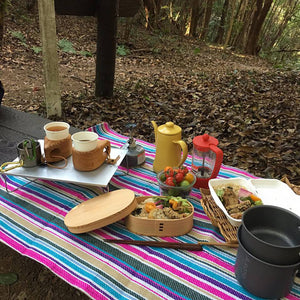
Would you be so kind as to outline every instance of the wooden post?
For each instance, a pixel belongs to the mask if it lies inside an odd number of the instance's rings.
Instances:
[[[61,103],[59,81],[58,62],[57,47],[56,28],[55,17],[54,0],[38,0],[39,14],[40,27],[42,44],[43,54],[44,77],[45,79],[45,98],[47,114],[47,117],[54,115],[61,116],[62,111],[61,107]]]
[[[96,71],[96,89],[95,91],[96,97],[113,97],[113,91],[115,70],[116,48],[117,20],[117,0],[97,0],[97,7],[96,11],[98,24],[97,25],[97,48]]]

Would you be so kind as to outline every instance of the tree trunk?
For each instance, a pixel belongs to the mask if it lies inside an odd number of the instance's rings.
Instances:
[[[45,101],[46,105],[47,117],[54,116],[61,116],[62,112],[60,93],[58,62],[57,47],[56,24],[55,19],[54,0],[38,0],[40,29],[43,53],[43,61],[45,84]]]
[[[274,0],[272,7],[267,16],[264,22],[263,26],[261,30],[261,35],[264,36],[266,35],[266,33],[269,29],[270,28],[274,27],[274,23],[278,16],[278,12],[279,13],[281,14],[282,6],[280,6],[280,9],[276,9],[278,8],[278,3],[282,0]]]
[[[271,49],[282,34],[288,23],[291,19],[296,10],[297,4],[297,0],[292,3],[293,1],[290,0],[287,7],[283,18],[275,35],[271,38],[269,43],[267,43],[266,48],[270,50],[272,50]]]
[[[144,4],[146,19],[146,28],[150,29],[151,28],[155,28],[157,27],[159,12],[160,14],[162,0],[143,0]]]
[[[256,9],[253,16],[252,21],[245,48],[245,53],[248,54],[253,55],[257,55],[260,49],[258,45],[258,41],[261,28],[273,1],[274,0],[257,0],[256,3]]]
[[[235,47],[233,48],[244,49],[245,42],[249,26],[250,26],[251,21],[253,12],[253,8],[255,3],[254,0],[241,0],[241,5],[239,13],[238,20],[239,24],[243,24],[242,25],[232,44]],[[248,2],[251,1],[250,3]]]
[[[6,0],[0,0],[0,52],[2,49],[3,42],[4,30],[4,19],[6,4]]]
[[[195,37],[196,37],[197,33],[197,27],[199,19],[200,13],[200,4],[199,0],[193,0],[192,3],[191,21],[190,22],[190,30],[189,35]]]
[[[220,23],[218,29],[217,35],[215,39],[215,43],[217,43],[221,44],[223,41],[224,34],[225,30],[225,25],[226,17],[228,13],[229,0],[225,0],[224,3],[223,7],[222,12]],[[233,11],[232,14],[233,16]]]
[[[206,4],[205,15],[204,22],[202,30],[200,37],[200,38],[204,40],[206,36],[208,29],[211,16],[213,3],[214,0],[207,0]]]
[[[236,0],[231,0],[230,3],[230,8],[231,14],[229,23],[228,27],[224,44],[224,48],[226,48],[229,42],[232,32],[233,25],[234,21],[235,13],[236,4]]]

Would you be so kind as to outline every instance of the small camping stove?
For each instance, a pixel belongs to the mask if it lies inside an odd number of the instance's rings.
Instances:
[[[143,147],[141,145],[137,144],[135,139],[133,136],[133,131],[136,126],[136,124],[129,124],[125,126],[127,127],[126,128],[130,130],[130,137],[128,141],[123,145],[122,149],[128,149],[128,151],[126,155],[121,164],[124,167],[129,168],[133,168],[138,166],[144,163],[145,161],[145,151]]]

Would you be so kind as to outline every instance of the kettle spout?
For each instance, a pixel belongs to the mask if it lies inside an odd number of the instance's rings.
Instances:
[[[155,137],[155,142],[157,139],[157,131],[158,127],[155,121],[151,121],[152,124],[154,129]]]

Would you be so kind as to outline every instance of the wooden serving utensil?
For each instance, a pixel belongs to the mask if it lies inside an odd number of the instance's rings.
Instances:
[[[104,241],[109,243],[126,244],[142,246],[157,247],[168,248],[186,250],[198,251],[202,251],[203,250],[202,245],[221,246],[234,247],[238,247],[238,244],[228,243],[209,242],[187,243],[168,242],[152,241],[146,241],[132,240],[110,239],[104,239]]]

